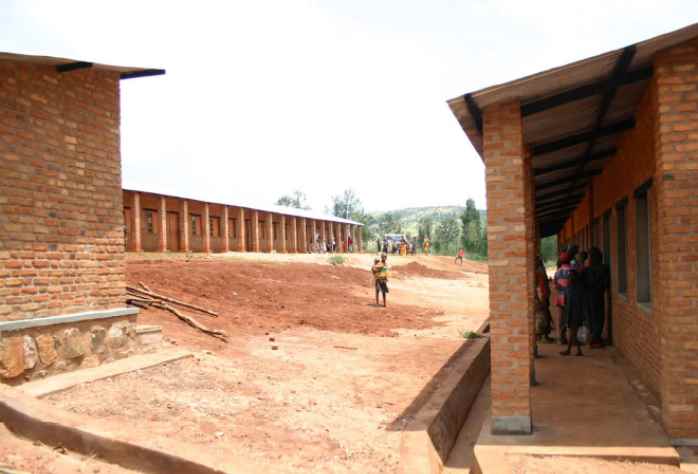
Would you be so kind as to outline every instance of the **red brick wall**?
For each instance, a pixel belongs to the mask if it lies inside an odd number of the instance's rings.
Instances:
[[[698,182],[698,38],[655,57],[654,82],[657,93],[657,111],[655,127],[655,151],[657,159],[655,176],[657,205],[660,210],[656,234],[660,251],[656,263],[655,280],[662,282],[658,292],[658,304],[653,308],[661,324],[660,329],[663,342],[661,382],[662,418],[670,436],[680,438],[698,438],[698,194],[695,189]]]
[[[0,221],[0,319],[5,320],[46,316],[90,310],[123,307],[125,293],[123,219],[119,138],[119,73],[89,69],[60,74],[52,68],[2,61],[0,65]]]
[[[531,330],[533,311],[533,264],[532,205],[530,183],[530,174],[524,154],[520,106],[518,102],[490,106],[484,110],[484,146],[488,207],[488,228],[490,312],[492,351],[492,412],[495,424],[498,417],[530,417]]]

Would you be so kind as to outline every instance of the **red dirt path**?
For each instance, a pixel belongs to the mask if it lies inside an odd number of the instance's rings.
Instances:
[[[236,261],[213,261],[191,262],[172,261],[151,264],[127,263],[128,284],[136,287],[141,281],[155,291],[218,311],[221,317],[213,318],[190,311],[186,311],[208,327],[225,330],[230,335],[257,335],[269,332],[276,332],[296,326],[309,326],[319,329],[349,333],[386,336],[394,336],[396,328],[421,329],[439,325],[431,320],[442,311],[401,304],[390,304],[387,308],[377,307],[371,302],[372,279],[369,271],[349,267],[296,263],[279,264]],[[156,324],[171,327],[172,322],[188,333],[195,332],[166,312],[155,309],[142,310],[141,323]]]

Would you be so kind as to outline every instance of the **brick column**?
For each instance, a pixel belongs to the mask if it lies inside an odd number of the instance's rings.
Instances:
[[[142,213],[140,201],[140,193],[134,191],[133,196],[133,251],[138,252],[142,252],[141,229],[141,217]]]
[[[268,240],[267,251],[271,254],[274,250],[274,239],[275,239],[273,227],[273,214],[268,212],[267,229]]]
[[[163,196],[160,197],[159,213],[160,217],[159,240],[159,252],[167,252],[167,215],[166,198]]]
[[[238,213],[238,251],[242,252],[246,252],[246,234],[245,213],[244,208],[239,208]]]
[[[203,220],[203,252],[209,253],[211,252],[210,237],[211,230],[210,223],[210,211],[208,203],[204,203]]]
[[[229,219],[229,210],[227,206],[223,206],[223,213],[222,217],[223,221],[222,225],[223,243],[223,252],[230,252],[229,236],[230,238]]]
[[[305,253],[307,253],[307,249],[308,243],[307,234],[306,219],[304,218],[300,218],[299,221],[301,227],[300,238],[301,243],[300,248],[300,252]]]
[[[531,329],[533,317],[534,257],[532,250],[531,221],[533,217],[529,196],[530,186],[523,144],[521,115],[518,100],[509,103],[492,105],[484,110],[484,128],[483,145],[486,167],[488,214],[489,277],[491,341],[491,363],[492,432],[496,434],[529,434],[532,428],[530,390],[532,339]]]
[[[291,226],[290,224],[291,230],[291,241],[292,251],[295,253],[299,252],[298,251],[298,241],[297,224],[297,220],[299,220],[295,217],[291,217]]]
[[[285,215],[281,214],[280,217],[280,244],[279,251],[282,253],[287,253],[286,238],[287,240],[286,233],[286,219]]]
[[[687,440],[693,443],[698,441],[698,244],[696,237],[698,226],[698,194],[695,190],[698,179],[698,80],[698,41],[692,40],[656,56],[651,87],[655,88],[653,107],[655,116],[654,127],[655,175],[647,193],[650,211],[656,223],[651,222],[651,319],[656,320],[661,338],[661,355],[660,384],[663,424],[671,440]]]
[[[251,219],[252,230],[251,234],[252,240],[252,246],[253,252],[260,252],[260,245],[259,234],[260,236],[259,227],[259,211],[253,209]]]
[[[189,238],[190,232],[189,233],[190,220],[188,208],[188,200],[181,200],[180,219],[181,224],[180,227],[181,236],[180,241],[180,250],[184,252],[189,252],[190,250]]]

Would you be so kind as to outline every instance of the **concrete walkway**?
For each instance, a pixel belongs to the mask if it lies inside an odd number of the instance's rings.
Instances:
[[[19,390],[33,397],[40,398],[69,389],[79,384],[92,382],[133,371],[140,370],[192,356],[191,351],[175,348],[172,348],[153,353],[136,355],[94,367],[64,373],[26,383],[20,386]]]
[[[535,362],[539,384],[532,389],[534,434],[527,436],[494,436],[490,434],[489,415],[486,418],[474,451],[481,470],[486,473],[512,473],[511,460],[519,455],[589,457],[604,459],[679,465],[679,457],[662,428],[650,415],[645,405],[630,385],[613,349],[591,350],[585,348],[585,357],[559,356],[560,346],[555,344],[542,344],[539,350],[543,357]],[[467,466],[458,466],[458,452],[452,452],[447,466],[457,472]],[[465,448],[457,443],[454,450]]]

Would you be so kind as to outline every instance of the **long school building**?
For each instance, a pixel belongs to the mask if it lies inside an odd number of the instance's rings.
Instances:
[[[327,242],[335,241],[337,252],[347,252],[351,241],[354,252],[363,250],[361,224],[354,221],[294,208],[279,206],[263,208],[205,201],[141,191],[123,189],[125,243],[127,251],[136,252],[258,252],[303,253],[314,251]]]
[[[663,425],[675,444],[698,444],[698,192],[698,25],[693,25],[628,47],[497,86],[469,93],[448,103],[486,167],[490,285],[490,317],[492,337],[492,430],[496,433],[530,433],[535,424],[531,408],[531,382],[535,373],[533,353],[534,259],[540,237],[556,235],[560,244],[579,243],[582,249],[594,245],[603,250],[612,275],[606,332],[616,347],[640,372],[645,384],[660,398]]]

